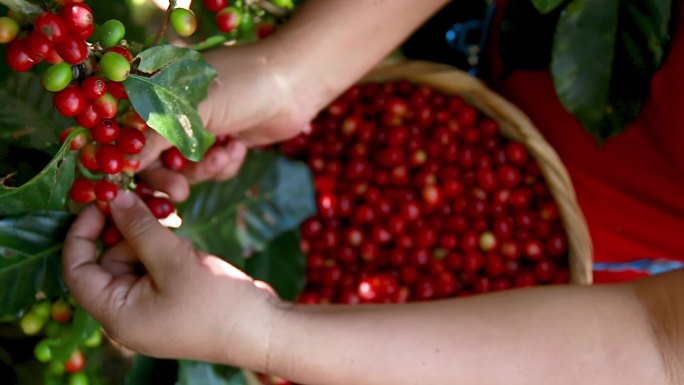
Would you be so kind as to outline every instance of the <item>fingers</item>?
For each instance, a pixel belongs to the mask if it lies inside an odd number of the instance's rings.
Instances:
[[[146,268],[157,285],[162,286],[172,284],[176,274],[183,270],[183,262],[189,260],[187,254],[193,250],[188,247],[175,235],[169,230],[160,224],[142,201],[133,192],[123,192],[113,201],[112,210],[114,221],[121,232],[124,238]]]
[[[227,146],[226,150],[230,159],[229,164],[215,175],[213,179],[220,180],[227,180],[233,178],[239,171],[246,158],[248,151],[247,145],[240,141],[233,141]]]
[[[96,242],[104,226],[105,219],[95,206],[91,206],[86,209],[77,219],[72,226],[66,238],[63,250],[63,270],[66,283],[70,291],[81,305],[94,315],[102,314],[107,309],[102,309],[103,303],[101,299],[106,297],[109,286],[114,277],[97,263],[97,249]]]
[[[134,274],[136,264],[140,262],[136,254],[127,242],[119,242],[117,245],[105,251],[101,257],[99,262],[103,269],[104,269],[115,278],[125,275]]]
[[[285,128],[280,125],[263,126],[263,127],[254,128],[236,133],[232,134],[248,147],[256,147],[280,142],[294,137],[303,132],[310,132],[311,129],[309,124],[299,126],[293,126]]]
[[[146,139],[145,145],[141,154],[140,155],[141,163],[140,168],[145,169],[151,164],[157,160],[162,152],[167,149],[172,147],[170,143],[156,132],[151,129]]]
[[[202,162],[189,165],[187,169],[182,172],[192,184],[212,179],[217,180],[226,180],[231,178],[236,175],[245,159],[247,152],[247,148],[242,142],[234,141],[225,147],[218,147],[212,148]]]
[[[183,175],[163,167],[153,167],[141,173],[142,178],[154,189],[157,191],[162,191],[168,194],[171,199],[176,202],[180,202],[184,201],[189,197],[190,191],[190,186],[188,180]]]

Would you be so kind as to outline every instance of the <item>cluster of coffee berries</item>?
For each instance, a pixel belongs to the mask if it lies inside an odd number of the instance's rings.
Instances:
[[[568,282],[567,243],[557,207],[536,163],[523,146],[500,135],[498,124],[458,97],[447,95],[430,88],[403,82],[368,84],[351,88],[314,121],[312,133],[294,138],[280,147],[285,154],[306,161],[314,174],[319,213],[302,225],[302,247],[308,258],[308,284],[300,299],[303,303],[396,303],[460,296],[544,284]]]
[[[0,22],[0,27],[2,39],[11,41],[8,47],[6,59],[12,69],[21,72],[30,70],[35,64],[45,60],[53,65],[43,72],[42,83],[46,90],[54,93],[53,100],[54,107],[62,116],[75,118],[78,125],[62,131],[61,140],[65,141],[74,131],[79,130],[71,142],[71,150],[78,152],[79,174],[70,191],[70,197],[77,204],[95,203],[105,214],[109,214],[109,202],[117,196],[119,189],[126,186],[140,166],[139,154],[144,148],[148,127],[146,123],[127,102],[128,98],[123,82],[129,77],[133,57],[123,40],[127,31],[119,20],[110,20],[100,25],[94,37],[93,13],[88,6],[80,2],[65,3],[57,12],[44,12],[22,31],[13,19],[3,18]],[[168,199],[157,197],[150,193],[143,196],[152,212],[160,218],[165,218],[173,212],[173,206]],[[102,239],[108,246],[121,237],[113,224],[109,224]],[[183,11],[179,9],[174,14],[174,20],[183,20]]]
[[[229,0],[201,0],[206,9],[216,13],[215,21],[219,30],[225,33],[229,33],[237,29],[241,22],[242,15],[239,9],[233,6],[229,6]]]
[[[44,61],[54,65],[65,62],[67,66],[81,64],[87,57],[90,50],[86,41],[93,33],[94,29],[93,14],[89,7],[83,4],[75,2],[66,4],[60,9],[58,13],[46,12],[38,16],[26,32],[20,29],[19,23],[10,18],[3,18],[3,31],[0,35],[6,35],[1,41],[9,43],[6,53],[6,59],[9,66],[17,72],[24,72],[30,70],[34,65]],[[64,84],[62,89],[71,81],[66,79],[67,75],[62,74],[63,79],[54,79],[55,84],[60,82]],[[67,76],[71,78],[71,70]]]
[[[75,309],[69,299],[59,298],[53,302],[45,301],[36,304],[21,318],[20,323],[23,332],[30,337],[41,333],[45,336],[34,346],[34,355],[38,361],[49,365],[47,375],[56,378],[65,378],[70,385],[86,385],[90,382],[84,370],[87,360],[84,349],[99,347],[102,342],[102,335],[99,329],[94,330],[80,342],[80,346],[72,347],[67,350],[68,358],[60,360],[53,352],[64,350],[67,343],[60,336],[73,334],[70,330],[76,327],[73,323]]]

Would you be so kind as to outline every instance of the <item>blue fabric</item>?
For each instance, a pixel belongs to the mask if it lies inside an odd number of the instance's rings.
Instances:
[[[655,275],[664,273],[684,268],[684,262],[666,260],[639,260],[625,263],[594,263],[594,271],[614,272],[629,271],[635,271],[645,273],[651,275]]]
[[[494,18],[496,8],[495,4],[492,3],[487,6],[486,16],[482,19],[475,19],[464,22],[456,23],[446,32],[445,37],[448,45],[453,49],[468,57],[470,62],[471,67],[467,72],[473,76],[478,76],[477,69],[482,57],[488,38],[488,33]],[[470,38],[471,34],[479,34],[480,38],[478,42],[472,42]]]

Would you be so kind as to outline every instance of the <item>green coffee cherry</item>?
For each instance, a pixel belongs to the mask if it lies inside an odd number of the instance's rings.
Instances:
[[[19,24],[13,19],[9,17],[0,17],[0,44],[8,43],[15,39],[20,30]]]
[[[45,323],[45,320],[40,318],[39,316],[32,312],[28,312],[20,321],[20,326],[22,330],[26,335],[31,336],[38,334],[42,329]]]
[[[37,304],[33,305],[32,312],[43,319],[47,320],[50,316],[51,304],[49,301],[44,301]]]
[[[125,27],[123,23],[117,20],[110,20],[101,25],[98,31],[99,35],[99,41],[103,48],[110,48],[116,46],[125,36]]]
[[[107,52],[102,57],[99,64],[103,75],[108,79],[117,82],[121,82],[127,79],[131,68],[130,64],[126,58],[119,54],[114,52]]]
[[[37,344],[34,349],[34,354],[36,358],[39,362],[46,363],[52,360],[53,357],[49,339],[44,339]]]
[[[272,3],[277,6],[283,8],[291,9],[294,8],[294,4],[292,0],[271,0]]]
[[[45,326],[45,334],[50,337],[54,337],[58,335],[61,329],[61,325],[60,324],[56,322],[51,320],[50,322],[49,320]]]
[[[196,31],[197,27],[197,21],[195,16],[193,12],[187,9],[181,8],[177,8],[172,11],[170,18],[170,22],[176,32],[181,36],[185,37],[190,36]]]
[[[84,346],[91,348],[99,347],[101,345],[102,341],[102,334],[100,330],[98,329],[89,336],[84,342]]]
[[[42,82],[45,89],[51,92],[58,92],[63,90],[70,84],[73,79],[72,69],[70,64],[66,63],[60,63],[52,66],[45,71],[42,78]]]
[[[52,361],[50,364],[49,369],[48,369],[50,373],[54,375],[59,376],[65,373],[64,363],[59,361]]]
[[[70,376],[68,381],[68,385],[89,385],[89,381],[87,375],[82,372],[78,372],[80,373],[75,373]]]

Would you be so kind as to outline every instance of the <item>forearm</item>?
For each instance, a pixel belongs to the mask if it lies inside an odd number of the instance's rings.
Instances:
[[[413,31],[434,13],[448,2],[447,0],[379,0],[315,0],[306,2],[297,9],[294,17],[274,38],[272,42],[277,51],[276,60],[285,65],[298,97],[303,94],[320,109],[346,88],[361,77],[395,48]]]
[[[565,287],[533,289],[468,299],[396,306],[324,307],[295,307],[275,328],[271,343],[270,370],[284,377],[309,384],[463,384],[474,385],[621,384],[666,384],[666,378],[657,342],[650,326],[649,314],[629,286],[577,288]]]

